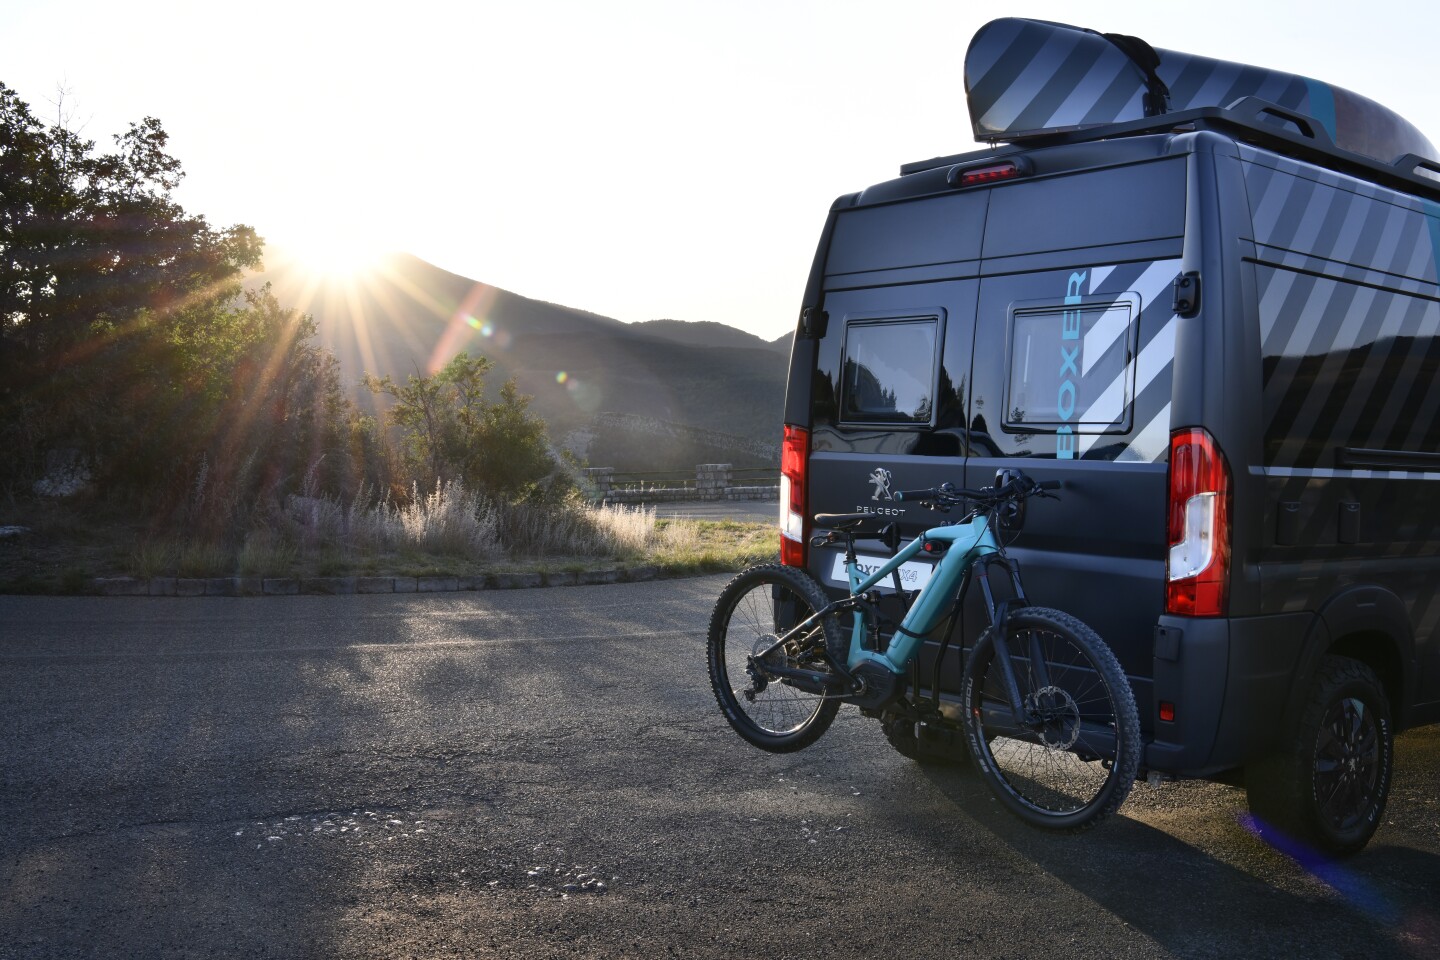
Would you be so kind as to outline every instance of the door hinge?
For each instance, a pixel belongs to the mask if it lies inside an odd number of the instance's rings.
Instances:
[[[800,315],[800,337],[808,339],[819,339],[824,338],[828,324],[828,313],[819,307],[809,306],[803,308]]]
[[[1189,271],[1177,276],[1174,282],[1173,312],[1179,317],[1192,317],[1198,314],[1200,307],[1200,274],[1196,271]]]

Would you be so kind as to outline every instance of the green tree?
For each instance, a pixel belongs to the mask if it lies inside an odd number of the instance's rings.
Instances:
[[[461,352],[434,376],[409,375],[404,383],[367,374],[364,382],[371,391],[391,398],[387,421],[398,430],[404,462],[428,484],[441,479],[458,479],[467,486],[491,496],[510,501],[553,497],[568,489],[567,479],[549,448],[543,420],[528,411],[529,397],[521,395],[513,379],[502,384],[497,400],[487,397],[485,374],[493,367],[489,359]]]
[[[216,230],[203,217],[187,214],[171,196],[183,175],[159,120],[147,118],[113,139],[113,148],[103,152],[59,124],[46,126],[13,91],[0,83],[0,449],[0,483],[31,480],[42,471],[47,452],[78,453],[104,483],[108,498],[127,494],[166,514],[234,534],[248,522],[254,507],[310,480],[341,496],[389,486],[388,459],[375,424],[358,415],[342,391],[337,361],[316,345],[314,320],[281,306],[268,289],[241,293],[241,271],[260,265],[261,241],[247,225]]]
[[[246,321],[234,310],[241,270],[259,265],[261,242],[248,225],[216,229],[202,216],[188,215],[171,196],[183,175],[179,162],[167,153],[168,137],[158,119],[146,118],[113,139],[113,149],[103,152],[62,126],[42,124],[13,90],[0,83],[0,444],[18,453],[0,468],[9,479],[36,474],[47,450],[75,449],[110,478],[143,485],[177,460],[154,458],[157,443],[170,451],[196,439],[194,424],[214,424],[215,391],[176,400],[177,388],[209,367],[211,374],[236,352],[225,338]]]

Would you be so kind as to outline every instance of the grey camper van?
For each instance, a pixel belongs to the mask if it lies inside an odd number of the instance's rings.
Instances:
[[[938,519],[891,493],[943,483],[982,487],[1002,468],[1062,484],[1061,501],[1033,503],[1013,547],[1032,597],[1087,621],[1116,653],[1137,696],[1146,742],[1142,771],[1156,778],[1201,777],[1244,783],[1258,822],[1334,854],[1357,851],[1375,832],[1389,788],[1395,732],[1440,720],[1440,167],[1434,147],[1407,121],[1368,99],[1306,78],[1149,47],[1142,40],[1035,21],[1002,18],[983,27],[967,50],[965,80],[975,137],[991,149],[904,165],[898,178],[837,199],[823,228],[794,341],[783,421],[782,562],[805,569],[838,597],[844,581],[835,550],[810,545],[815,513],[869,512],[891,518],[908,539]],[[888,711],[877,714],[896,749],[922,760],[963,751],[953,702],[925,723]],[[953,646],[937,666],[938,636],[919,657],[918,691],[955,689],[961,659]]]

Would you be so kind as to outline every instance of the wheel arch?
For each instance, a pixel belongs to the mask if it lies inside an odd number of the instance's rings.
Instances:
[[[1404,728],[1404,719],[1413,701],[1416,681],[1413,630],[1403,601],[1388,589],[1373,585],[1355,585],[1337,593],[1322,605],[1303,644],[1294,684],[1288,696],[1284,716],[1284,729],[1291,730],[1299,721],[1322,658],[1327,655],[1348,657],[1363,663],[1375,673],[1389,701],[1392,721],[1397,730]]]

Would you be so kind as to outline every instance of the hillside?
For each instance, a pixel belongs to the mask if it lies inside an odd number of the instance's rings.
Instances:
[[[767,349],[781,351],[788,357],[790,346],[790,334],[785,335],[774,341],[768,341],[742,330],[713,321],[689,322],[670,319],[659,319],[631,324],[631,329],[646,335],[660,337],[691,346],[730,347],[745,349]]]
[[[337,356],[356,401],[373,409],[374,399],[359,384],[362,372],[396,376],[436,370],[461,350],[491,358],[501,379],[513,376],[550,428],[551,436],[597,464],[624,470],[675,469],[711,459],[722,450],[687,438],[720,434],[733,436],[731,462],[761,466],[777,458],[754,452],[777,448],[790,340],[788,335],[773,343],[721,324],[666,320],[629,324],[577,309],[529,298],[446,271],[411,255],[393,255],[357,281],[320,280],[279,258],[247,281],[247,287],[269,282],[279,301],[315,316],[321,342]],[[636,424],[674,423],[662,441]]]

